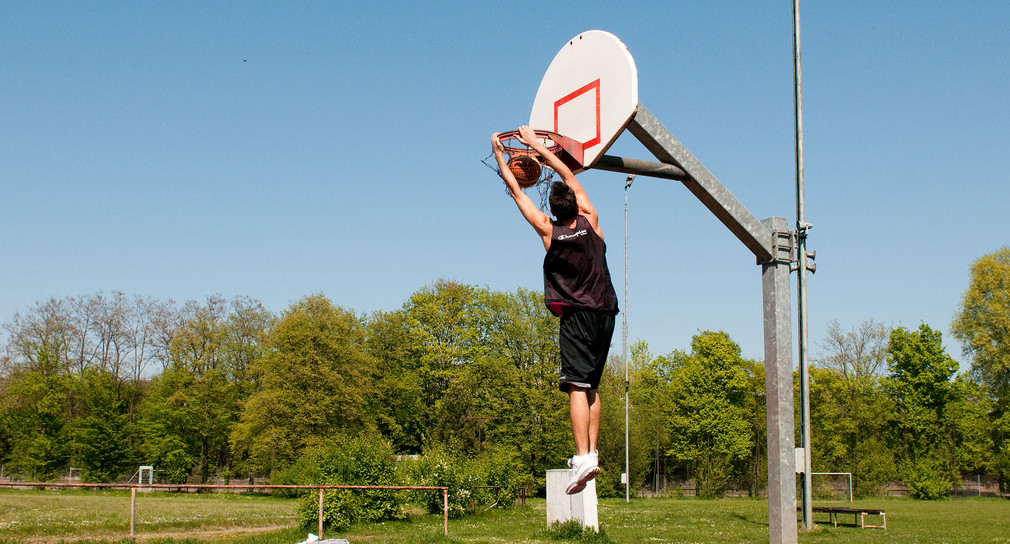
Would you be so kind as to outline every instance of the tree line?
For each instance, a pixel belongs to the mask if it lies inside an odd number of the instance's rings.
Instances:
[[[153,465],[163,481],[180,483],[281,475],[341,437],[372,436],[397,454],[471,457],[488,448],[506,449],[527,482],[541,482],[544,470],[561,467],[572,453],[566,399],[557,386],[557,320],[544,308],[540,292],[520,288],[508,293],[442,279],[417,291],[397,310],[357,314],[318,294],[303,298],[276,315],[248,296],[179,304],[137,296],[96,294],[43,301],[7,320],[0,369],[0,461],[7,475],[35,481],[62,477],[75,467],[85,481],[122,481],[140,465]],[[813,470],[853,473],[857,494],[873,494],[890,481],[902,480],[916,497],[933,498],[947,493],[963,474],[989,474],[1005,489],[1010,472],[1006,408],[1010,366],[1006,337],[1010,322],[1010,250],[1004,248],[974,263],[971,282],[951,329],[973,364],[962,371],[946,350],[941,333],[928,325],[891,328],[870,319],[849,331],[833,322],[810,371]],[[688,349],[653,356],[644,340],[633,343],[629,365],[630,428],[629,449],[630,480],[635,488],[654,488],[659,480],[692,481],[699,496],[719,496],[730,490],[763,493],[767,460],[763,363],[742,357],[740,347],[723,331],[698,331]],[[624,468],[624,363],[613,355],[601,385],[600,494],[617,493]]]

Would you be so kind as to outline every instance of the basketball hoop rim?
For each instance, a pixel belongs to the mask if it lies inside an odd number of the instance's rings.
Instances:
[[[568,167],[574,171],[583,169],[583,154],[584,144],[574,139],[552,131],[534,129],[534,133],[538,140],[541,140],[545,147],[565,163]],[[527,145],[521,143],[518,130],[511,130],[498,134],[498,140],[502,144],[504,152],[511,157],[517,154],[524,154],[540,159],[541,155]],[[511,140],[519,141],[521,145],[509,145],[505,143]]]
[[[520,145],[506,145],[505,142],[509,140],[519,140],[519,130],[513,130],[499,133],[498,137],[505,151],[510,154],[521,153],[537,155],[532,149],[524,144]],[[534,134],[540,139],[550,139],[550,144],[544,144],[551,152],[557,154],[557,152],[563,149],[561,143],[566,137],[551,131],[543,130],[534,130]]]

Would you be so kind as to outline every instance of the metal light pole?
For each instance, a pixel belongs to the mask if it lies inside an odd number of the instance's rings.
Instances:
[[[797,268],[798,338],[799,373],[801,404],[801,440],[803,451],[802,494],[803,516],[804,527],[808,530],[813,529],[812,510],[811,460],[808,345],[806,292],[806,273],[808,269],[806,246],[807,231],[812,226],[805,221],[802,106],[799,0],[793,0],[794,107],[796,155],[797,249],[798,264]]]
[[[628,347],[628,235],[628,191],[634,180],[636,174],[630,174],[627,178],[625,188],[625,285],[623,331],[623,342],[622,355],[625,365],[625,473],[626,503],[630,502],[630,466],[629,443],[629,370]]]

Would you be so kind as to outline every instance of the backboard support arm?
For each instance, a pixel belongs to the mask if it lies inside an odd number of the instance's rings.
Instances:
[[[680,180],[756,257],[758,263],[766,263],[775,260],[773,248],[773,233],[752,215],[713,174],[706,169],[641,103],[627,128],[660,162],[680,168],[686,175]]]
[[[768,470],[769,540],[770,544],[796,544],[798,540],[795,509],[795,469],[791,321],[789,276],[795,250],[793,242],[794,236],[784,218],[771,218],[759,222],[644,106],[640,105],[626,127],[662,164],[603,155],[593,168],[679,180],[753,253],[761,266],[764,325]]]

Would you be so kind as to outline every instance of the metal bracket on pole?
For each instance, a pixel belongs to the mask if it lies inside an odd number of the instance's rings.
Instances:
[[[798,259],[796,254],[797,242],[797,236],[796,231],[789,230],[785,231],[772,232],[772,248],[774,257],[773,262],[778,263],[789,263],[791,271]],[[760,262],[757,264],[765,264]]]

